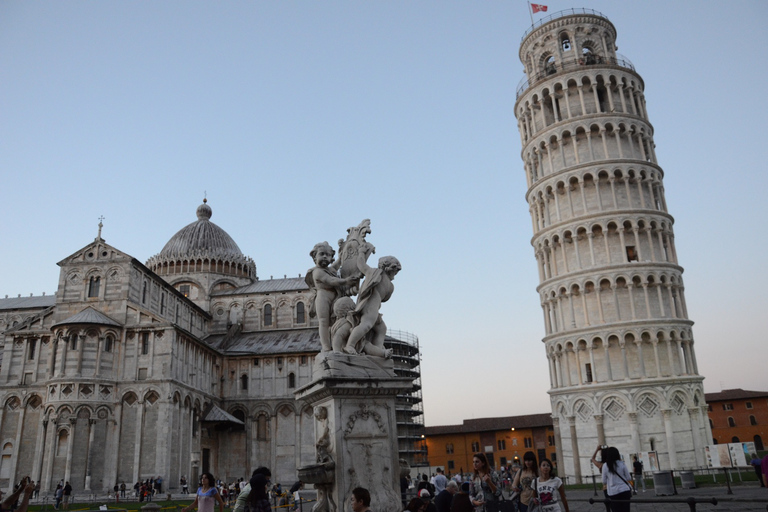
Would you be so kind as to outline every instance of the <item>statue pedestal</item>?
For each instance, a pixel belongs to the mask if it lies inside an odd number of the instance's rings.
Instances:
[[[316,358],[313,370],[313,381],[295,392],[296,399],[308,402],[315,409],[315,434],[318,464],[299,469],[299,478],[308,483],[314,483],[318,491],[318,501],[312,512],[351,512],[350,497],[355,486],[369,489],[371,496],[371,509],[376,512],[402,512],[399,484],[400,471],[395,407],[396,395],[412,388],[412,379],[395,375],[393,361],[365,355],[349,355],[331,352],[322,352]]]

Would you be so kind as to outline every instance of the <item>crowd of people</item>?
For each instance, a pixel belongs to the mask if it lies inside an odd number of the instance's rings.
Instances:
[[[484,453],[476,453],[473,458],[473,472],[466,475],[460,472],[448,479],[440,467],[431,479],[426,475],[422,475],[417,485],[417,496],[406,503],[405,497],[411,485],[407,478],[401,479],[401,492],[404,500],[405,512],[526,512],[535,505],[540,512],[570,512],[562,480],[555,475],[552,462],[545,457],[538,464],[534,452],[529,451],[524,454],[522,467],[504,467],[498,472],[491,467]],[[504,489],[508,491],[509,499],[503,496]],[[503,509],[502,502],[507,502]]]
[[[546,458],[538,461],[533,451],[524,453],[521,467],[504,466],[498,472],[493,469],[484,453],[476,453],[473,457],[473,472],[464,474],[460,472],[448,478],[440,467],[430,479],[425,473],[415,483],[405,476],[401,480],[401,490],[405,512],[528,512],[534,510],[541,512],[570,512],[562,480],[556,476],[552,461]],[[193,503],[181,511],[214,512],[216,507],[223,512],[225,507],[233,507],[232,512],[270,512],[272,506],[292,506],[292,511],[298,507],[290,500],[304,485],[300,479],[286,492],[279,483],[272,484],[270,469],[260,466],[252,474],[248,483],[242,477],[229,483],[215,479],[211,473],[202,473]],[[641,486],[645,492],[642,463],[635,458],[631,473],[616,447],[598,446],[590,461],[600,470],[605,496],[611,500],[605,504],[607,512],[629,512],[631,495]],[[26,477],[15,488],[14,493],[2,502],[2,511],[26,512],[30,498],[39,494],[40,485]],[[153,496],[163,491],[163,479],[159,477],[136,482],[133,487],[135,497],[140,501],[152,501]],[[56,485],[54,509],[68,509],[72,494],[72,485],[62,480]],[[353,512],[369,512],[370,493],[362,488],[356,488],[350,497]],[[126,483],[114,485],[115,497],[126,497]],[[179,483],[183,493],[190,492],[186,477],[182,476]],[[407,493],[415,484],[417,496],[407,502]],[[629,483],[633,478],[635,485]]]

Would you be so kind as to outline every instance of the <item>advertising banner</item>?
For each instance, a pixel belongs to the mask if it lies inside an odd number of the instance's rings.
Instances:
[[[745,455],[744,451],[744,447],[742,443],[729,443],[728,446],[729,451],[731,460],[734,467],[742,467],[748,465]]]
[[[731,460],[729,448],[728,444],[719,444],[717,445],[709,445],[705,447],[705,456],[708,468],[729,468],[733,466]]]

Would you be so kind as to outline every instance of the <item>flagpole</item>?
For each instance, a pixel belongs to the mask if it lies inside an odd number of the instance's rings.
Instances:
[[[529,9],[529,13],[531,20],[531,26],[535,25],[534,24],[533,18],[532,15],[532,10],[530,1],[527,1],[527,2]]]

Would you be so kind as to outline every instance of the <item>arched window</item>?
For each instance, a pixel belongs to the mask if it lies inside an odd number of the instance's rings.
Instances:
[[[731,442],[734,443],[740,443],[740,440],[738,436],[733,436]]]
[[[712,419],[709,419],[710,427],[710,428],[714,428],[714,424]]]
[[[61,430],[58,436],[58,440],[56,452],[57,457],[65,456],[67,454],[68,436],[68,430]]]
[[[104,352],[112,352],[113,342],[114,341],[112,336],[108,334],[105,338],[104,347]]]
[[[303,302],[298,302],[296,306],[296,321],[299,325],[305,323],[305,307]]]
[[[758,424],[755,416],[754,415],[750,415],[749,419],[750,421],[750,425],[754,426]]]
[[[264,319],[264,325],[267,326],[271,326],[272,324],[272,307],[270,304],[266,304],[264,307],[263,315]]]
[[[143,283],[142,292],[142,298],[141,302],[145,305],[146,304],[147,296],[147,291],[148,285],[146,281]]]
[[[545,73],[546,75],[550,75],[556,73],[557,69],[556,70],[555,60],[554,56],[550,56],[546,59],[545,64]]]
[[[243,422],[243,425],[232,425],[231,430],[234,431],[245,431],[245,426],[246,420],[245,413],[239,409],[232,412],[232,415],[239,420]]]
[[[92,276],[89,281],[88,294],[88,298],[99,297],[100,281],[100,277],[96,276]]]
[[[598,61],[591,47],[587,45],[582,47],[582,62],[588,65],[594,64]]]
[[[295,375],[294,373],[290,373],[288,376],[288,387],[291,388],[296,388]]]
[[[248,390],[248,378],[247,374],[243,374],[240,379],[240,389],[243,390]]]
[[[735,421],[733,417],[728,417],[728,423],[729,427],[735,427],[736,425]]]
[[[76,350],[77,348],[77,340],[78,336],[75,334],[70,334],[69,337],[70,345],[70,349],[72,350]]]
[[[649,441],[650,447],[650,451],[656,451],[655,444],[655,440],[654,438],[650,438]]]
[[[755,449],[758,451],[763,451],[764,447],[762,439],[760,435],[754,435],[753,440],[755,445]]]
[[[567,33],[562,33],[560,36],[561,46],[563,51],[570,51],[571,49],[571,45],[569,37]]]

